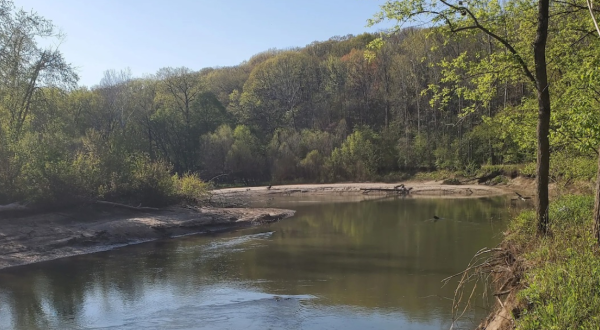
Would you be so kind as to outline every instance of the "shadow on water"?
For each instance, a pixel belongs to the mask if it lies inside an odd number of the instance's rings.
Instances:
[[[211,237],[195,236],[143,244],[110,251],[64,259],[0,271],[0,329],[80,329],[103,328],[119,329],[244,328],[329,329],[400,328],[404,325],[412,329],[447,329],[451,321],[450,300],[455,286],[441,287],[440,280],[463,269],[477,250],[497,244],[509,213],[510,199],[499,197],[493,198],[451,200],[421,199],[387,199],[354,203],[296,203],[296,217],[269,225]],[[485,314],[482,308],[468,316],[476,321]],[[441,217],[439,221],[427,222],[434,215]],[[475,304],[483,307],[486,303],[480,299]]]

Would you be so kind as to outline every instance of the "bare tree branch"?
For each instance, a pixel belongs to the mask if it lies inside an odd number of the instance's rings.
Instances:
[[[600,28],[594,15],[593,4],[592,0],[586,0],[587,5],[593,22],[597,32],[599,32],[598,33],[600,37]]]

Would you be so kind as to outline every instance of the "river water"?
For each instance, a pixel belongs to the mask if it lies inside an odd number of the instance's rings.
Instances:
[[[511,201],[505,197],[470,199],[384,199],[349,203],[321,197],[301,200],[282,197],[282,200],[268,200],[269,205],[297,209],[296,216],[273,224],[209,236],[191,236],[136,245],[115,250],[24,266],[0,271],[0,329],[327,329],[449,329],[452,324],[452,303],[455,281],[442,288],[441,280],[464,269],[474,254],[483,247],[493,247],[499,242],[511,209]],[[453,328],[472,328],[486,315],[486,299],[474,298],[471,308]]]

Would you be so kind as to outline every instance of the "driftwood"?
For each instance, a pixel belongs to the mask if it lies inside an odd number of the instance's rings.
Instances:
[[[373,191],[378,191],[395,192],[401,192],[401,190],[392,188],[360,188],[361,191],[368,191],[366,192]]]
[[[367,194],[372,191],[376,191],[391,192],[404,195],[408,195],[413,188],[412,187],[408,188],[405,188],[404,185],[400,185],[393,188],[360,188],[361,191],[363,191],[363,194]]]
[[[13,203],[5,205],[0,205],[0,212],[4,212],[17,211],[27,210],[29,208],[24,205],[17,203]]]
[[[105,205],[116,207],[123,208],[136,211],[159,211],[162,210],[158,208],[148,207],[136,206],[138,207],[113,202],[103,201],[95,201],[96,204]]]

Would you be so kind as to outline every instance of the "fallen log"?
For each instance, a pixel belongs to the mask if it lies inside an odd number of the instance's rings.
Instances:
[[[150,207],[134,206],[123,204],[113,202],[103,201],[95,201],[96,204],[105,205],[116,207],[123,208],[136,211],[159,211],[162,209]]]
[[[412,189],[412,187],[408,188],[404,188],[400,189],[392,188],[360,188],[361,192],[362,190],[364,195],[372,191],[376,191],[391,192],[402,194],[409,194]]]

